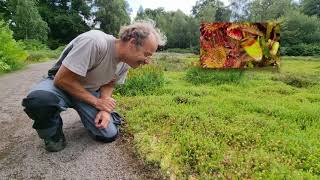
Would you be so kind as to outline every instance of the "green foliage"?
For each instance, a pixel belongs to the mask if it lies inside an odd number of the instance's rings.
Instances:
[[[192,14],[201,22],[212,22],[217,21],[219,22],[224,21],[228,21],[230,20],[231,12],[227,7],[224,7],[224,3],[222,1],[218,0],[198,0],[195,6],[193,6],[192,10]]]
[[[168,42],[165,48],[193,48],[199,44],[199,24],[197,20],[193,18],[186,15],[180,10],[172,12],[165,12],[163,8],[158,8],[153,10],[149,9],[144,10],[141,8],[137,15],[136,19],[151,19],[155,21],[158,28],[166,34]]]
[[[186,35],[188,32],[188,28],[190,28],[190,26],[187,20],[187,17],[182,11],[178,10],[173,15],[171,20],[172,22],[171,26],[171,30],[170,34],[168,33],[167,33],[171,40],[170,43],[171,43],[171,47],[175,47],[182,48],[186,45],[188,45],[190,41]],[[176,40],[173,40],[174,39]]]
[[[298,45],[294,45],[287,47],[281,47],[281,53],[282,55],[295,56],[319,56],[320,54],[320,44],[296,44]]]
[[[14,35],[15,39],[34,39],[39,40],[43,42],[47,42],[48,27],[47,22],[43,21],[36,7],[34,0],[14,0],[10,2],[12,3],[12,4],[15,8],[14,14],[12,19],[13,21],[11,26],[13,31],[14,31]]]
[[[205,82],[197,84],[191,84],[185,79],[186,73],[182,71],[167,71],[164,75],[167,80],[166,86],[155,90],[151,95],[125,96],[117,96],[118,110],[125,115],[127,124],[126,131],[134,135],[134,141],[140,155],[148,162],[152,162],[159,165],[165,174],[174,179],[319,179],[320,171],[320,146],[318,142],[320,117],[318,111],[320,104],[320,92],[319,75],[320,59],[309,60],[293,59],[287,57],[282,63],[282,70],[275,75],[273,71],[259,69],[246,71],[242,76],[241,83],[225,83],[218,85]],[[302,88],[293,86],[295,79],[302,83],[309,81],[316,84],[307,85]],[[202,74],[211,74],[205,70]]]
[[[121,85],[116,88],[115,93],[116,94],[118,93],[122,95],[129,96],[144,95],[151,94],[156,90],[162,87],[164,83],[164,75],[162,69],[156,66],[150,65],[148,65],[134,70],[130,69],[125,85]]]
[[[310,16],[315,15],[319,17],[320,19],[320,0],[303,0],[302,3],[302,5],[303,13]]]
[[[306,43],[304,44],[318,43],[320,40],[320,22],[318,18],[314,16],[309,16],[299,13],[301,12],[295,11],[290,11],[284,19],[282,24],[281,31],[281,43],[286,47],[298,44]]]
[[[289,11],[294,8],[292,4],[292,0],[255,0],[251,2],[250,2],[248,6],[248,10],[250,13],[248,19],[250,21],[259,22],[263,22],[269,20],[275,20],[285,15]]]
[[[26,62],[40,62],[52,59],[55,59],[59,57],[64,48],[64,46],[62,46],[54,50],[49,49],[46,44],[41,43],[40,41],[34,40],[25,40],[18,42],[22,44],[23,44],[24,50],[26,50],[28,53],[29,54],[27,58],[26,57]]]
[[[16,70],[22,67],[23,67],[25,58],[26,58],[27,54],[23,49],[22,46],[24,46],[20,43],[17,43],[13,38],[13,33],[4,22],[0,20],[0,43],[1,41],[0,48],[0,72],[8,72],[14,70]]]
[[[8,20],[10,15],[10,11],[8,9],[8,1],[0,0],[0,19]]]
[[[22,43],[23,43],[24,49],[29,51],[31,50],[35,51],[36,50],[48,50],[50,49],[46,46],[47,45],[37,40],[31,39],[29,40],[24,40],[19,42]]]
[[[238,83],[241,81],[243,74],[243,70],[234,69],[226,70],[219,70],[205,69],[198,67],[194,67],[189,69],[186,73],[186,79],[187,81],[197,85],[198,84],[217,84],[215,85],[223,84],[234,83]]]
[[[73,39],[80,34],[89,30],[91,28],[86,24],[85,20],[89,19],[90,13],[90,9],[89,4],[87,4],[85,0],[63,0],[59,1],[53,0],[40,0],[38,6],[39,12],[44,21],[46,21],[48,25],[50,30],[48,36],[48,45],[51,49],[55,49],[62,45],[69,43]]]
[[[226,21],[253,21],[258,22],[269,20],[281,20],[283,23],[281,27],[281,47],[289,47],[300,44],[315,44],[320,41],[319,0],[304,0],[300,2],[289,0],[229,0],[229,5],[225,6],[221,0],[198,0],[192,10],[192,15],[188,16],[181,11],[166,11],[162,8],[144,10],[142,6],[139,9],[136,19],[153,19],[157,25],[167,36],[168,42],[165,47],[160,47],[160,50],[176,48],[185,49],[191,49],[195,53],[199,53],[199,25],[201,21],[217,22]],[[10,28],[14,31],[14,37],[17,39],[36,39],[44,42],[48,39],[47,44],[51,49],[55,49],[63,45],[68,43],[78,35],[93,28],[99,28],[105,32],[117,36],[120,26],[130,23],[129,14],[131,10],[126,0],[99,0],[95,1],[77,0],[4,0],[0,0],[0,17],[10,24]],[[301,54],[312,55],[310,52],[312,48],[306,47],[307,51]],[[287,49],[290,53],[286,53],[286,48],[282,48],[284,53],[289,55],[295,50]]]
[[[129,8],[128,10],[129,6],[128,3],[124,0],[97,0],[96,2],[96,6],[100,8],[98,10],[95,14],[96,17],[95,22],[101,22],[100,27],[104,32],[117,36],[120,28],[122,25],[129,24],[130,20],[130,18],[128,14]]]
[[[57,59],[60,55],[62,51],[61,48],[57,48],[59,49],[53,50],[45,49],[33,51],[28,51],[29,55],[26,59],[27,62],[41,62],[53,59]]]
[[[89,30],[91,29],[86,25],[81,16],[79,16],[77,12],[69,12],[71,13],[56,15],[58,16],[53,17],[51,23],[51,30],[50,34],[54,40],[59,40],[59,46],[62,44],[66,44],[68,43],[74,38],[80,34]],[[54,49],[58,47],[50,47]],[[64,28],[67,27],[69,28]]]

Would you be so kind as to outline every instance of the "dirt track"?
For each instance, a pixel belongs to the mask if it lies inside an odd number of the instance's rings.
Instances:
[[[64,122],[64,131],[67,141],[67,147],[62,151],[55,153],[49,153],[45,151],[43,144],[32,127],[32,122],[22,110],[21,101],[31,87],[46,74],[47,69],[55,62],[53,61],[48,62],[30,65],[25,70],[0,76],[0,175],[0,179],[160,179],[161,177],[155,169],[143,166],[140,160],[134,155],[132,146],[127,142],[126,138],[122,136],[113,143],[105,144],[94,141],[90,138],[80,121],[79,116],[72,108],[61,114]]]

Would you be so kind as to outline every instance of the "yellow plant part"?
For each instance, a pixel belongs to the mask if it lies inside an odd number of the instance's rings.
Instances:
[[[262,59],[263,54],[262,49],[259,43],[260,42],[252,38],[251,38],[249,39],[248,39],[242,43],[242,45],[247,54],[255,60],[257,61],[261,61]]]
[[[270,51],[270,54],[274,56],[277,54],[278,50],[280,45],[279,42],[274,42]]]

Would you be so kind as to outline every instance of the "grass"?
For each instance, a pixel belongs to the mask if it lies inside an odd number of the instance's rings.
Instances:
[[[157,66],[153,65],[148,65],[150,66],[145,66],[141,67],[134,71],[130,71],[127,76],[128,78],[127,82],[123,85],[118,86],[115,91],[114,94],[122,95],[126,96],[141,95],[146,95],[153,92],[158,88],[163,86],[164,82],[164,74],[162,70],[162,69]]]
[[[178,69],[167,69],[164,74],[165,84],[145,94],[116,96],[119,110],[126,117],[127,125],[126,130],[134,135],[134,141],[139,153],[147,163],[158,165],[170,178],[187,179],[245,178],[256,179],[319,179],[320,173],[320,144],[318,139],[320,135],[319,115],[320,99],[320,58],[309,61],[288,58],[282,61],[281,71],[275,71],[268,69],[237,71],[225,71],[205,70],[190,68],[189,63],[199,58],[191,55],[177,55],[179,60],[171,61],[173,67]],[[166,56],[174,59],[174,55],[166,54]],[[162,68],[170,62],[162,62]],[[161,60],[161,56],[157,60]]]

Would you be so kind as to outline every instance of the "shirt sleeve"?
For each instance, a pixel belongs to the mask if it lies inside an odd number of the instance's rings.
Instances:
[[[62,62],[63,65],[71,71],[81,76],[85,77],[87,73],[88,69],[92,68],[95,63],[97,59],[98,49],[96,43],[91,39],[87,37],[79,37],[79,39],[75,39],[75,42],[73,42],[73,47],[66,57]]]
[[[124,84],[126,79],[127,73],[128,75],[129,66],[127,64],[123,63],[123,65],[117,70],[118,72],[116,78],[116,84]]]

